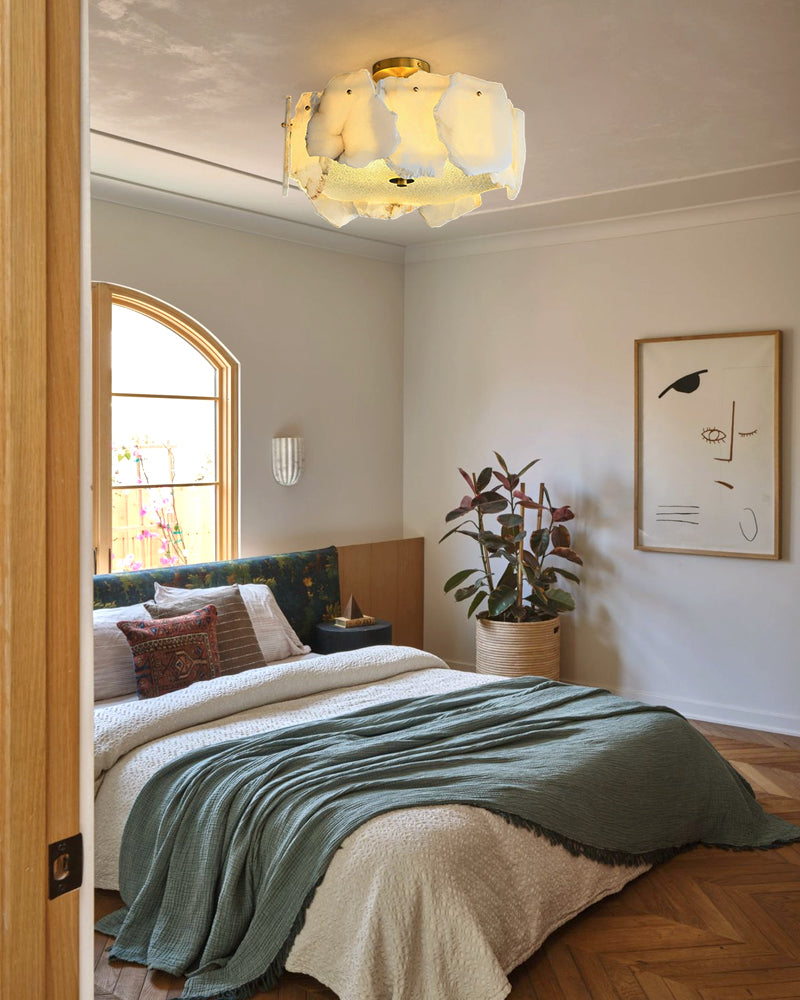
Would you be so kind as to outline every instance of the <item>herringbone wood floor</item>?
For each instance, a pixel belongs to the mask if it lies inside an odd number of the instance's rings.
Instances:
[[[687,852],[645,874],[616,895],[599,903],[553,934],[533,957],[510,975],[513,988],[508,1000],[800,1000],[800,843],[772,851],[732,852],[701,848]],[[800,824],[800,738],[699,723],[695,724],[753,785],[764,808]],[[180,980],[134,966],[108,962],[110,940],[96,933],[95,944],[97,994],[115,994],[122,1000],[166,1000],[180,996]],[[257,1000],[337,1000],[332,992],[309,978],[286,973],[276,990],[258,994]],[[98,916],[118,906],[117,894],[97,892]]]

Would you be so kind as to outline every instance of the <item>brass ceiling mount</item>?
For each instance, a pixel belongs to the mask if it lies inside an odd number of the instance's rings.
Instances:
[[[418,71],[430,72],[430,64],[424,60],[412,57],[393,57],[373,63],[372,74],[373,79],[376,83],[382,79],[392,76],[404,78],[410,76]]]

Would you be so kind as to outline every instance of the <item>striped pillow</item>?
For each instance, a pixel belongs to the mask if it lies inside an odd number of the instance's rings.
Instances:
[[[135,693],[137,689],[134,664],[131,649],[124,635],[117,627],[117,621],[146,619],[149,615],[142,603],[130,606],[97,609],[93,611],[94,659],[94,692],[96,701],[117,698]]]
[[[310,647],[301,643],[294,630],[281,610],[273,594],[266,584],[240,584],[240,592],[252,622],[265,662],[272,663],[280,661],[288,657],[309,652]]]
[[[185,614],[212,603],[217,609],[217,639],[219,648],[221,673],[225,675],[238,673],[252,668],[264,666],[265,662],[250,618],[237,585],[193,589],[163,588],[156,583],[155,600],[144,605],[153,618],[162,619]]]

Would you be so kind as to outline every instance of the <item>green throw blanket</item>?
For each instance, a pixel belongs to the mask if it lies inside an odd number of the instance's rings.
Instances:
[[[117,937],[112,956],[188,977],[183,996],[240,999],[274,986],[314,893],[334,852],[349,834],[373,816],[408,807],[460,803],[488,809],[535,830],[571,851],[605,863],[628,865],[661,860],[697,842],[731,848],[763,848],[800,840],[800,828],[762,811],[746,781],[678,713],[620,699],[605,691],[522,677],[447,694],[404,700],[199,750],[179,758],[154,775],[137,798],[125,829],[121,853],[120,888],[126,907],[100,921],[98,928]]]

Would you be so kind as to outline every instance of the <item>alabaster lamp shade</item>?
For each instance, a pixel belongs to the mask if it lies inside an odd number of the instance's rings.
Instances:
[[[417,209],[430,227],[438,227],[480,206],[483,192],[504,187],[510,200],[519,193],[525,160],[524,113],[512,105],[502,85],[459,73],[448,75],[433,74],[424,60],[401,58],[376,63],[371,74],[365,68],[333,77],[322,92],[305,92],[298,101],[287,135],[287,166],[319,214],[338,228],[359,216],[392,220]]]
[[[293,486],[300,480],[304,467],[304,442],[302,437],[273,437],[272,442],[272,467],[274,477],[277,483],[283,486]]]

